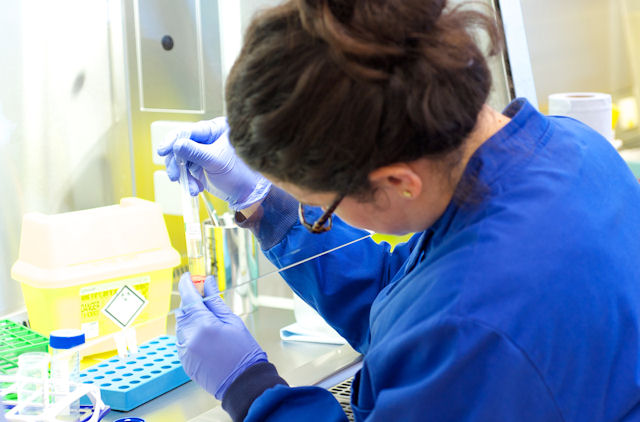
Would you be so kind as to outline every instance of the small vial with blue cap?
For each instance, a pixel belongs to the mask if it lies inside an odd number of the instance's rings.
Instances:
[[[62,400],[72,392],[72,385],[79,382],[80,364],[80,359],[79,346],[85,343],[85,335],[81,330],[75,329],[62,329],[51,332],[49,344],[52,353],[51,364],[51,380],[52,396],[53,402]],[[74,421],[78,419],[80,415],[79,401],[75,401],[66,409],[60,415],[69,416],[69,419]]]

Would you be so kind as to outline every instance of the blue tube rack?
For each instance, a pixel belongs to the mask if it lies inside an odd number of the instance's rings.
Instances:
[[[161,336],[139,346],[139,353],[131,355],[124,359],[115,357],[85,369],[80,373],[80,380],[85,383],[98,385],[101,391],[102,400],[114,410],[129,411],[185,383],[190,380],[182,368],[175,343],[175,337],[169,336]]]

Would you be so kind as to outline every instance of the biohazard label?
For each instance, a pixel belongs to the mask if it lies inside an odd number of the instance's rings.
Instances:
[[[87,339],[100,336],[99,319],[106,320],[102,323],[108,323],[101,311],[119,290],[126,285],[133,289],[147,300],[149,299],[149,290],[150,276],[141,276],[90,286],[84,287],[80,289],[80,313],[81,327]],[[142,314],[147,313],[143,309]]]
[[[134,289],[126,285],[119,289],[116,293],[102,310],[102,312],[114,322],[122,328],[125,328],[132,324],[138,315],[148,302],[147,300]]]

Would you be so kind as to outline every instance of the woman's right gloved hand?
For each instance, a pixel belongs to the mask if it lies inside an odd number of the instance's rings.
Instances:
[[[204,189],[229,203],[230,207],[235,210],[245,209],[264,198],[269,191],[271,183],[258,173],[250,169],[235,153],[234,148],[230,145],[228,136],[229,130],[225,117],[219,117],[208,121],[201,121],[193,124],[184,131],[173,134],[167,140],[157,151],[160,156],[164,156],[167,172],[170,180],[175,181],[179,180],[180,172],[179,162],[186,162],[188,170],[189,188],[190,193],[195,196]]]

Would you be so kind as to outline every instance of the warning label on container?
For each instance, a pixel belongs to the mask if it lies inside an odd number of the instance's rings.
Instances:
[[[122,328],[125,328],[132,324],[135,319],[144,307],[147,305],[148,301],[135,290],[125,285],[115,294],[109,302],[101,311],[114,322]]]
[[[101,310],[113,297],[120,289],[126,285],[133,289],[143,297],[148,300],[150,276],[141,276],[139,277],[124,279],[112,282],[89,286],[80,289],[80,310],[81,314],[80,319],[82,330],[84,331],[86,338],[94,338],[100,336],[98,320],[101,315]]]

